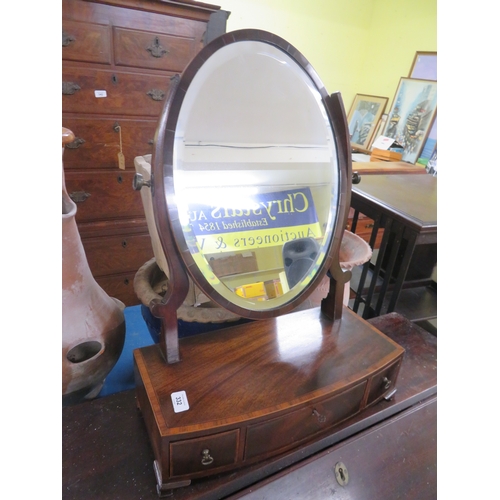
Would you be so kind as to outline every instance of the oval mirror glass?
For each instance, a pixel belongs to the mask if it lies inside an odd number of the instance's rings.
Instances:
[[[272,35],[280,43],[264,41],[258,30],[245,30],[254,35],[240,41],[225,35],[217,47],[208,45],[185,71],[173,98],[167,127],[173,126],[172,166],[166,160],[164,169],[167,206],[177,245],[188,270],[195,281],[210,298],[227,308],[250,318],[255,311],[272,311],[297,300],[310,286],[326,273],[325,259],[330,250],[338,216],[340,178],[336,141],[324,100],[326,92],[315,74],[300,54],[293,53],[287,43]]]

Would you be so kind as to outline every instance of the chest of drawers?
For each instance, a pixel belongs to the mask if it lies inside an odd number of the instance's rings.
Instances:
[[[67,189],[78,208],[76,219],[91,270],[95,278],[108,294],[119,299],[129,306],[139,303],[133,288],[133,278],[139,267],[153,256],[151,244],[140,194],[132,189],[135,157],[151,153],[159,115],[164,105],[172,76],[181,72],[207,41],[207,30],[212,37],[225,32],[225,22],[221,23],[221,14],[226,14],[216,6],[190,0],[175,1],[149,0],[62,0],[62,124],[75,134],[75,140],[66,146],[64,168]],[[214,32],[214,16],[218,16],[215,25],[219,33]],[[119,162],[119,152],[123,154],[124,162]]]

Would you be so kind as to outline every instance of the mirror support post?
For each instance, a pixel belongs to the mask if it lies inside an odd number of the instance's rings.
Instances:
[[[352,184],[352,165],[350,143],[348,132],[348,125],[345,111],[339,91],[326,96],[325,103],[326,108],[330,116],[330,120],[335,134],[338,140],[337,144],[339,148],[338,155],[341,190],[341,195],[338,209],[340,213],[339,218],[339,227],[345,228],[347,220],[350,204]],[[329,270],[330,282],[330,286],[328,296],[321,301],[321,311],[332,321],[337,322],[342,318],[344,289],[346,283],[350,280],[352,275],[351,271],[345,271],[340,267],[339,254],[340,243],[338,239],[334,243],[334,248],[337,248],[332,264]],[[343,228],[340,232],[342,238],[343,232]]]
[[[172,190],[172,178],[168,178],[168,185],[166,189],[164,177],[164,160],[173,161],[170,157],[165,159],[164,147],[167,121],[171,105],[180,80],[179,74],[171,77],[171,83],[164,109],[160,119],[155,140],[152,161],[153,165],[152,188],[152,195],[154,207],[155,220],[161,242],[167,261],[169,277],[167,290],[163,300],[153,300],[150,305],[150,309],[153,315],[161,319],[160,346],[163,355],[167,363],[175,363],[180,361],[178,335],[177,310],[182,304],[186,297],[189,289],[189,280],[176,246],[172,229],[166,218],[159,218],[158,213],[167,213],[165,202],[168,189]]]
[[[334,322],[342,319],[344,286],[350,280],[352,275],[351,271],[343,271],[338,262],[334,262],[330,269],[330,286],[328,294],[321,302],[321,312]]]
[[[163,356],[168,364],[175,363],[180,361],[178,336],[177,313],[177,307],[172,305],[159,303],[161,304],[155,304],[151,309],[154,316],[161,318],[160,346]]]
[[[189,288],[189,284],[188,277],[177,256],[173,257],[171,253],[166,255],[170,271],[167,291],[162,301],[155,300],[150,303],[150,309],[153,315],[161,319],[160,346],[163,356],[168,364],[180,362],[178,335],[177,309],[181,306],[187,295]],[[178,263],[174,264],[175,260]]]

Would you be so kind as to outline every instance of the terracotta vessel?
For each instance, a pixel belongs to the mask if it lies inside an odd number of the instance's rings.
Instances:
[[[90,271],[75,219],[77,208],[66,191],[63,168],[62,175],[62,385],[63,405],[69,404],[96,397],[100,391],[106,377],[116,363],[123,349],[125,333],[124,303],[111,297],[98,285]],[[74,140],[74,135],[69,129],[62,128],[63,153],[65,144]]]

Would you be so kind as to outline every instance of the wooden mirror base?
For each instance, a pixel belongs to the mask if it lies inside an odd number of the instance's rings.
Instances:
[[[181,359],[180,363],[166,364],[158,344],[134,350],[134,359],[138,404],[144,419],[155,456],[155,470],[160,494],[167,490],[188,485],[191,480],[242,467],[301,447],[394,391],[404,349],[347,308],[339,321],[330,321],[320,312],[320,308],[313,308],[272,319],[257,321],[179,340]]]

